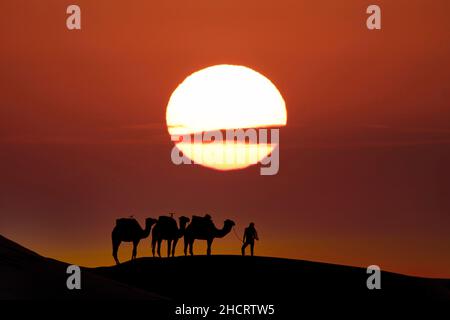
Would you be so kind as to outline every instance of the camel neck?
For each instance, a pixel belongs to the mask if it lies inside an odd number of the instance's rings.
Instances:
[[[227,235],[231,230],[231,226],[230,226],[226,224],[225,223],[222,229],[217,229],[216,233],[216,237],[219,238],[221,238]]]

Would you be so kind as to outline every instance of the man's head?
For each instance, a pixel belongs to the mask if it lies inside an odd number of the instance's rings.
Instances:
[[[252,221],[249,225],[249,227],[254,228],[254,224],[255,225]]]

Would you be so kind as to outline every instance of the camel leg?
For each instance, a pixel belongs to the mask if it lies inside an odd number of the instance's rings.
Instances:
[[[189,246],[189,252],[192,257],[194,255],[193,252],[194,239],[192,239],[191,241],[190,239]]]
[[[132,259],[132,260],[136,259],[137,253],[137,247],[139,243],[138,241],[134,241],[133,244]]]
[[[207,255],[210,256],[211,254],[211,248],[213,240],[212,239],[208,239],[207,242]]]
[[[188,242],[189,244],[187,237],[185,237],[184,240],[184,255],[187,256]]]
[[[112,241],[113,251],[113,257],[117,265],[121,263],[119,261],[118,258],[118,250],[121,242],[117,240],[113,239]]]
[[[173,240],[172,249],[172,257],[176,256],[175,255],[176,247],[178,240],[178,238],[176,238]]]
[[[167,257],[170,257],[171,249],[172,242],[169,238],[169,240],[167,240]]]
[[[245,242],[242,246],[241,250],[242,256],[245,256],[245,251],[246,247],[250,244],[247,242]]]
[[[156,243],[156,239],[153,235],[152,240],[151,246],[152,248],[152,254],[154,258],[155,256],[155,251]]]
[[[157,253],[159,257],[161,257],[160,248],[161,248],[161,244],[162,240],[160,238],[157,242]]]

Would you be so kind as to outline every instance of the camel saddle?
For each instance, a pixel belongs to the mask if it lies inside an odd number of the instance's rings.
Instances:
[[[209,224],[213,224],[211,219],[210,217],[206,217],[193,215],[191,223],[195,225],[196,224],[200,225],[204,225],[204,226]]]
[[[126,228],[139,226],[139,224],[136,219],[132,218],[118,218],[120,219],[116,219],[116,226],[122,227]]]

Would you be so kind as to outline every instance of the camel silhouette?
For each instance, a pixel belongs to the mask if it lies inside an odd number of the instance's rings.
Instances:
[[[228,234],[232,229],[235,224],[234,221],[228,219],[224,221],[224,225],[222,229],[218,229],[214,224],[209,215],[204,216],[206,217],[193,216],[191,223],[187,227],[185,231],[184,238],[184,254],[187,255],[188,247],[190,255],[193,255],[193,245],[195,240],[207,240],[207,255],[211,255],[211,249],[212,243],[215,238],[222,238]]]
[[[116,220],[116,224],[112,232],[112,238],[113,256],[116,264],[120,264],[117,256],[119,247],[122,242],[133,242],[132,260],[136,258],[137,252],[137,247],[141,239],[143,239],[149,236],[152,227],[156,222],[158,220],[151,218],[147,218],[145,221],[145,229],[142,229],[137,220],[133,218],[121,218]]]
[[[178,229],[176,221],[174,218],[166,216],[160,216],[156,224],[153,228],[152,233],[152,253],[155,257],[155,248],[157,244],[157,253],[159,257],[161,257],[160,250],[162,241],[167,239],[167,256],[170,257],[170,255],[174,256],[177,243],[179,238],[183,237],[187,223],[191,220],[187,217],[183,216],[179,217],[179,227]]]

